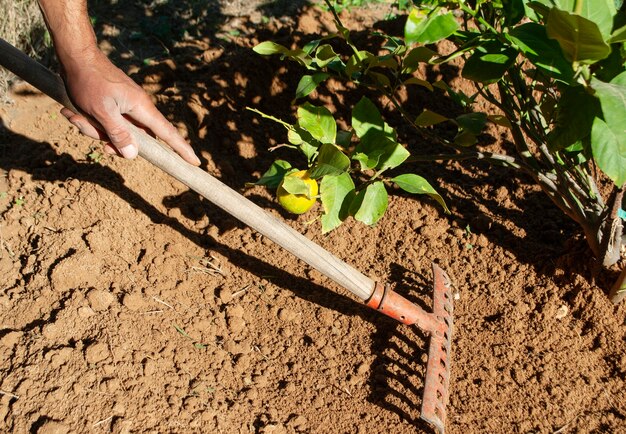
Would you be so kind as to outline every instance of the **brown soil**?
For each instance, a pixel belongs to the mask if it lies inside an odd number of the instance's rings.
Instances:
[[[0,357],[0,431],[22,433],[110,432],[431,433],[433,429],[419,420],[427,339],[414,327],[402,326],[363,307],[341,289],[146,162],[87,156],[100,145],[81,136],[58,113],[58,104],[22,85],[15,90],[14,104],[0,107]],[[324,33],[330,17],[313,9],[295,10],[292,18],[256,11],[247,17],[211,15],[215,22],[198,20],[192,32],[172,43],[167,56],[142,25],[141,8],[119,10],[110,5],[99,13],[112,20],[97,23],[104,48],[153,94],[160,108],[186,132],[202,158],[205,169],[364,273],[395,284],[397,291],[429,302],[430,262],[435,261],[451,274],[456,294],[452,377],[447,429],[448,433],[626,433],[626,306],[612,306],[603,289],[613,276],[600,276],[597,287],[591,283],[589,254],[578,231],[532,183],[505,170],[482,165],[414,165],[414,169],[438,185],[454,213],[447,217],[433,201],[392,194],[388,212],[375,228],[351,222],[323,237],[313,213],[295,218],[282,213],[270,192],[260,187],[246,189],[244,184],[257,178],[275,157],[293,158],[293,154],[267,151],[285,132],[245,110],[246,105],[289,119],[298,70],[292,65],[254,55],[249,48],[259,40],[293,41]],[[338,83],[334,94],[318,94],[319,99],[342,110],[355,96]],[[360,12],[359,20],[380,18],[380,10]]]

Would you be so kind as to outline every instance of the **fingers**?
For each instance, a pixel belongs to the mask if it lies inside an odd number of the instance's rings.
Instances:
[[[132,110],[128,113],[134,120],[144,126],[158,137],[164,141],[184,159],[189,163],[198,166],[202,163],[195,154],[192,148],[182,137],[175,128],[148,99],[145,103]]]
[[[94,125],[89,119],[66,108],[61,109],[62,114],[85,135],[92,138],[111,142],[104,147],[104,151],[110,154],[117,154],[125,158],[132,159],[138,155],[138,147],[134,142],[132,134],[127,122],[130,120],[151,135],[155,135],[164,141],[185,160],[192,165],[199,166],[201,163],[191,147],[182,137],[175,128],[152,103],[149,97],[145,94],[145,98],[126,114],[120,113],[120,109],[114,101],[109,102],[110,107],[100,107],[99,113],[95,117],[104,131]]]
[[[131,159],[135,158],[138,154],[138,145],[134,142],[132,134],[127,122],[120,112],[117,106],[109,108],[105,108],[104,112],[97,117],[97,119],[103,127],[110,142],[124,158]]]
[[[138,150],[137,145],[133,142],[131,133],[126,121],[117,108],[113,110],[106,110],[106,115],[99,116],[98,120],[105,132],[100,131],[85,117],[66,108],[62,108],[61,112],[69,121],[79,129],[82,134],[95,139],[110,141],[115,149],[115,152],[110,145],[104,147],[107,153],[119,154],[125,158],[132,159],[138,155]]]
[[[63,108],[60,113],[67,118],[69,122],[78,128],[81,133],[87,136],[97,140],[107,140],[106,135],[102,131],[98,129],[86,118],[80,114],[76,114],[67,108]]]

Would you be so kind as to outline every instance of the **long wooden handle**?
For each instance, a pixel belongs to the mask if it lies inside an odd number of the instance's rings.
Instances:
[[[148,135],[140,129],[129,123],[135,141],[139,148],[139,155],[189,187],[248,226],[256,230],[354,294],[363,300],[369,299],[374,290],[375,282],[287,225],[201,169],[186,162],[173,151]],[[67,94],[63,80],[58,76],[7,42],[0,38],[0,64],[58,102],[76,113],[80,112],[73,104]]]

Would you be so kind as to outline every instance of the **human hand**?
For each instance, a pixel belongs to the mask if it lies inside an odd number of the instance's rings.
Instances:
[[[191,164],[198,166],[200,162],[190,145],[186,142],[171,123],[159,112],[143,89],[107,59],[105,55],[97,50],[87,59],[81,59],[80,64],[64,65],[64,77],[69,95],[77,107],[101,125],[96,125],[86,117],[65,108],[60,112],[84,134],[93,138],[107,141],[104,148],[105,152],[132,159],[138,155],[138,144],[133,142],[133,138],[128,125],[129,121],[146,130],[163,140],[184,159]]]

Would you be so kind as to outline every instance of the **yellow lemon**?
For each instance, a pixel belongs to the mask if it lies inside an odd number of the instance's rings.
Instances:
[[[288,175],[286,177],[294,177],[302,179],[309,189],[309,194],[292,194],[283,188],[284,179],[281,183],[277,191],[277,196],[279,204],[287,211],[294,214],[302,214],[310,210],[315,203],[318,192],[318,185],[316,181],[308,177],[308,172],[304,170],[301,170]]]

